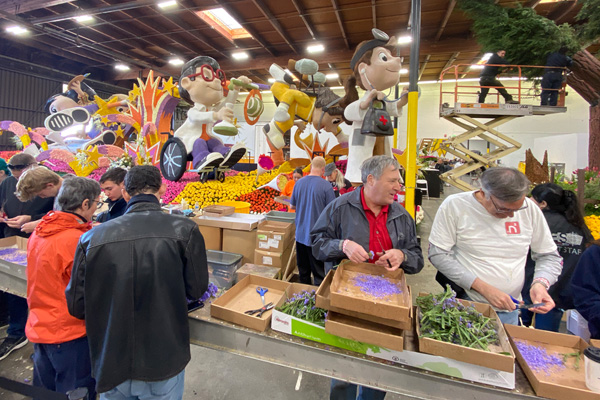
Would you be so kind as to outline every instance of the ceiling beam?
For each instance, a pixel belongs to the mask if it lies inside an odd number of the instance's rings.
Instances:
[[[298,53],[298,51],[291,42],[291,40],[277,19],[277,17],[273,14],[265,3],[261,0],[251,0],[254,4],[265,17],[292,50],[296,53]]]
[[[128,10],[157,4],[155,0],[137,0],[129,2],[112,5],[73,11],[71,12],[31,19],[30,21],[33,25],[37,25],[62,21],[72,19],[79,16],[86,15],[96,16],[102,14]],[[45,3],[42,7],[49,7]]]
[[[440,38],[443,32],[452,13],[455,7],[457,1],[455,0],[450,0],[450,3],[449,3],[445,14],[442,20],[442,22],[439,29],[438,30],[434,39],[434,41],[438,41]]]
[[[208,48],[224,57],[228,57],[225,53],[213,46],[208,42],[206,37],[201,34],[196,27],[194,27],[178,16],[174,14],[164,16],[167,18],[180,27],[183,28],[186,33],[190,35],[195,39]],[[199,49],[196,45],[194,49]]]
[[[548,15],[548,18],[552,20],[558,25],[560,20],[562,19],[569,13],[577,6],[577,1],[575,0],[574,1],[560,5],[557,9]]]
[[[300,2],[300,0],[291,0],[298,13],[298,14],[303,21],[310,34],[314,40],[318,40],[317,32],[316,29],[310,20],[309,20],[305,10]]]
[[[42,8],[51,7],[62,4],[71,2],[73,0],[58,0],[46,1],[42,2],[38,0],[0,0],[0,10],[14,15],[22,13],[26,13],[32,11]]]
[[[344,28],[340,9],[337,0],[331,0],[332,5],[339,25],[342,37],[346,45],[347,49],[350,49],[350,45]]]
[[[460,53],[461,52],[454,52],[452,55],[441,70],[439,74],[437,75],[441,75],[442,72],[451,66],[458,57]]]
[[[529,1],[522,6],[527,7],[534,9],[541,1],[542,0],[540,0],[531,0]]]
[[[271,56],[277,56],[277,53],[268,46],[265,41],[260,34],[256,30],[249,26],[247,22],[243,19],[241,15],[238,13],[230,6],[225,2],[220,3],[218,0],[214,0],[216,4],[224,9],[243,26],[256,42],[260,44]]]

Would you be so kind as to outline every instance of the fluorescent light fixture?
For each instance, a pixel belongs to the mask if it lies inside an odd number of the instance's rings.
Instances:
[[[184,61],[180,58],[171,58],[173,59],[169,59],[168,63],[172,65],[177,66],[184,64]]]
[[[116,64],[115,67],[116,70],[123,71],[127,71],[131,68],[129,66],[122,64]]]
[[[77,22],[81,23],[85,23],[90,22],[94,20],[94,17],[90,15],[82,15],[74,18]]]
[[[326,74],[326,79],[331,80],[331,79],[335,79],[339,78],[339,74],[337,73],[329,73],[331,74]]]
[[[307,47],[307,52],[312,53],[318,53],[324,51],[325,47],[321,44],[315,44]]]
[[[249,56],[247,52],[241,51],[242,52],[238,52],[232,53],[232,58],[236,60],[245,60],[249,58]]]
[[[484,65],[476,64],[478,65],[472,65],[471,64],[470,69],[475,70],[479,70],[484,68]]]
[[[406,74],[410,71],[407,70],[409,69],[403,68],[399,70],[399,73],[402,74]]]
[[[486,53],[482,56],[481,60],[482,62],[486,62],[490,59],[493,54],[494,53]]]
[[[209,11],[230,29],[232,30],[235,29],[240,29],[242,28],[241,24],[230,15],[225,9],[221,8],[216,8]]]
[[[276,81],[276,79],[272,78],[268,78],[268,82],[271,83],[275,83]]]
[[[16,35],[20,35],[25,33],[28,32],[27,29],[24,28],[19,26],[11,26],[9,27],[5,28],[6,32]]]
[[[406,36],[402,36],[397,39],[397,44],[401,45],[402,44],[407,44],[412,42],[412,36],[408,35],[404,35]]]
[[[169,0],[171,1],[163,1],[158,3],[157,6],[162,9],[163,9],[175,6],[177,5],[177,1],[173,0]]]

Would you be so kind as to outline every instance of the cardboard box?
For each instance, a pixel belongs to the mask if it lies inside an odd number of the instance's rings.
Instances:
[[[399,321],[409,321],[411,317],[412,300],[407,286],[405,276],[402,269],[391,272],[380,266],[367,263],[362,263],[358,264],[348,261],[344,261],[338,267],[334,275],[330,288],[330,305],[345,310],[359,312],[365,314],[369,314],[377,317]],[[381,276],[398,285],[402,292],[399,294],[380,299],[375,298],[363,292],[350,281],[360,274],[364,274]]]
[[[362,354],[399,364],[415,367],[454,377],[504,388],[515,389],[515,372],[506,372],[457,361],[443,357],[420,353],[416,350],[418,343],[416,336],[412,330],[405,331],[404,342],[404,351],[398,351],[347,339],[327,333],[323,327],[274,310],[271,325],[271,329],[284,333]]]
[[[255,275],[265,277],[265,278],[276,279],[280,276],[281,272],[281,268],[270,267],[261,265],[257,265],[252,263],[245,263],[236,273],[238,282],[244,278],[249,275]]]
[[[325,325],[325,331],[330,334],[353,340],[377,345],[389,349],[399,351],[403,351],[403,331],[398,329],[383,325],[377,324],[329,311]]]
[[[248,231],[231,229],[223,229],[222,250],[228,252],[235,253],[243,255],[242,264],[254,262],[255,253],[256,235],[257,231],[255,230]]]
[[[600,340],[594,339],[590,339],[590,345],[596,347],[600,347]]]
[[[490,346],[490,351],[472,348],[429,338],[422,337],[420,331],[420,310],[417,308],[415,315],[416,332],[419,337],[419,348],[420,352],[442,356],[464,362],[508,372],[514,371],[515,355],[503,326],[493,308],[488,304],[467,301],[458,299],[465,305],[473,305],[477,311],[487,317],[496,319],[497,332],[499,337],[499,345]],[[509,353],[509,355],[499,353]]]
[[[290,245],[282,252],[273,252],[261,250],[255,250],[254,264],[264,265],[278,268],[285,269],[288,263],[292,250],[293,246],[290,242]]]
[[[261,221],[262,221],[266,218],[262,215],[248,214],[235,213],[230,215],[221,217],[204,216],[194,217],[190,219],[194,220],[198,225],[205,226],[209,226],[227,229],[251,231],[255,229]]]
[[[222,251],[222,230],[221,228],[205,226],[199,226],[199,229],[204,239],[206,248],[208,250],[213,250]]]
[[[550,370],[550,375],[543,371],[537,372],[531,369],[517,348],[515,341],[522,340],[534,345],[544,347],[550,354],[554,353],[563,354],[579,351],[582,353],[589,345],[580,337],[564,334],[509,325],[505,326],[516,353],[518,362],[525,373],[537,395],[543,397],[559,400],[596,400],[600,399],[600,393],[595,393],[587,389],[585,382],[585,371],[583,353],[579,361],[579,368],[575,370],[575,357],[567,358],[566,368],[554,370]]]
[[[404,330],[408,330],[412,329],[412,322],[413,308],[410,309],[410,317],[408,321],[399,321],[382,318],[359,312],[345,310],[337,307],[331,306],[330,301],[330,286],[335,272],[334,270],[330,270],[316,292],[316,306],[324,309],[352,317],[371,322]],[[409,292],[409,298],[413,299],[410,295],[410,287],[407,285]]]
[[[261,277],[253,275],[249,275],[242,280],[214,301],[211,305],[210,312],[212,317],[224,320],[262,332],[269,326],[273,309],[265,312],[261,317],[245,314],[244,311],[257,309],[262,307],[262,302],[260,296],[255,289],[259,286],[269,289],[264,295],[266,304],[270,303],[277,304],[281,299],[285,291],[291,283]]]
[[[235,207],[230,206],[216,205],[212,205],[205,207],[203,210],[203,214],[204,216],[215,217],[221,217],[233,214],[235,213]]]
[[[262,222],[258,227],[256,246],[256,250],[262,250],[272,252],[282,252],[287,249],[295,237],[294,224],[276,221],[267,221]]]
[[[20,297],[26,297],[27,292],[26,265],[22,265],[14,261],[20,261],[26,264],[26,255],[28,239],[16,236],[0,239],[0,248],[15,248],[19,250],[17,253],[7,254],[4,259],[0,259],[0,286],[2,290]]]

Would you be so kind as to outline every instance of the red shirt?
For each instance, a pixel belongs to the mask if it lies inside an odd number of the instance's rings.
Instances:
[[[388,205],[383,206],[379,214],[376,216],[367,205],[364,196],[364,189],[361,187],[361,200],[363,208],[369,224],[369,250],[378,253],[384,250],[388,250],[393,248],[393,246],[389,233],[387,229]],[[367,262],[374,263],[379,259],[379,257],[376,253],[373,258]]]

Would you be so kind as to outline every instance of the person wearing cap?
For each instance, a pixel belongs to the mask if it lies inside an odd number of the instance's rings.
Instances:
[[[26,202],[21,202],[15,195],[18,180],[27,168],[37,165],[35,158],[27,153],[18,153],[11,158],[7,166],[12,175],[4,179],[0,185],[0,204],[2,208],[1,220],[3,225],[0,234],[4,237],[18,236],[29,237],[30,233],[23,231],[22,227],[29,222],[39,220],[53,208],[53,198],[43,199],[38,197]],[[5,292],[5,297],[8,306],[9,322],[6,339],[0,344],[0,360],[4,359],[15,350],[24,347],[28,342],[24,332],[28,314],[27,301],[23,298]]]
[[[407,104],[408,99],[406,86],[402,92],[402,96],[398,99],[388,99],[384,91],[398,85],[400,77],[401,58],[394,56],[396,40],[394,37],[389,38],[386,34],[378,30],[373,30],[375,39],[361,42],[357,47],[350,63],[353,74],[345,83],[348,102],[354,101],[345,108],[344,115],[345,119],[352,122],[352,131],[349,141],[348,160],[346,178],[355,185],[361,185],[360,164],[373,155],[392,155],[393,136],[377,137],[362,134],[361,129],[368,110],[374,100],[380,100],[384,102],[387,113],[392,117],[399,117],[403,106]],[[364,96],[359,99],[356,87],[357,83],[365,92]],[[393,121],[383,120],[382,124],[391,124]]]
[[[336,166],[334,162],[326,165],[324,175],[326,179],[330,182],[333,188],[334,192],[336,198],[345,193],[353,189],[351,182],[347,180],[341,172]]]

